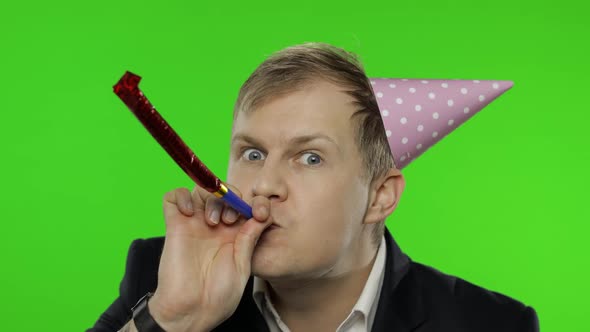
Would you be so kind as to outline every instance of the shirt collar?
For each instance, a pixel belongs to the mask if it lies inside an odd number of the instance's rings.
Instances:
[[[350,313],[360,312],[364,319],[367,332],[371,330],[372,325],[379,300],[380,292],[383,282],[386,253],[387,253],[385,239],[383,236],[380,244],[376,258],[366,283],[360,296]]]
[[[265,301],[265,296],[268,296],[269,293],[267,284],[264,280],[255,276],[253,278],[253,297],[256,304],[261,312],[263,311],[262,303]]]
[[[377,253],[377,255],[366,283],[348,318],[343,322],[341,326],[347,324],[350,319],[353,318],[356,312],[360,313],[364,319],[367,331],[370,331],[378,304],[384,277],[385,265],[387,251],[385,237],[382,237]],[[252,295],[256,304],[261,312],[263,312],[263,306],[269,306],[274,309],[273,305],[270,302],[269,292],[267,283],[263,279],[253,276],[253,290]]]

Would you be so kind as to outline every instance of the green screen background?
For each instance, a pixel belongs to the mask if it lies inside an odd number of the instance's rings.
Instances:
[[[406,189],[398,208],[386,222],[404,251],[414,260],[523,301],[538,310],[542,331],[580,331],[590,312],[588,277],[588,166],[589,27],[587,4],[570,2],[514,1],[324,2],[319,1],[236,3],[113,1],[88,2],[76,1],[4,3],[0,5],[0,72],[2,168],[2,271],[0,275],[2,294],[1,330],[79,331],[91,326],[117,295],[129,245],[133,239],[164,235],[161,201],[164,193],[178,187],[192,187],[191,182],[111,90],[126,69],[143,76],[141,87],[159,111],[210,168],[224,180],[227,168],[232,107],[241,84],[266,56],[289,45],[310,41],[328,42],[359,54],[369,77],[486,79],[513,80],[515,86],[405,169]]]

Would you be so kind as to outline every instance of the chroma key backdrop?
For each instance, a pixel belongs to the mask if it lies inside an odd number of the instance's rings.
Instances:
[[[226,179],[233,106],[242,82],[268,55],[287,46],[313,41],[330,43],[358,54],[369,77],[430,80],[447,79],[513,81],[513,86],[402,170],[407,184],[398,207],[386,222],[401,248],[414,260],[515,298],[536,309],[542,331],[587,331],[585,320],[590,316],[589,203],[589,65],[588,38],[590,31],[586,2],[492,1],[245,1],[35,1],[29,2],[5,1],[0,5],[0,73],[2,165],[2,274],[1,330],[80,331],[90,327],[117,296],[130,243],[135,239],[165,235],[162,195],[178,187],[192,188],[193,182],[164,151],[113,92],[113,86],[127,70],[142,76],[141,88],[160,113],[207,166],[222,179]]]

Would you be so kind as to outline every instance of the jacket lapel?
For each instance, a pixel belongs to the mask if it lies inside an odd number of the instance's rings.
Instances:
[[[415,331],[427,320],[422,298],[421,288],[413,272],[410,268],[411,261],[409,257],[403,253],[386,228],[384,235],[386,240],[387,250],[384,278],[374,322],[371,332],[406,332]],[[243,330],[268,332],[269,330],[251,295],[253,286],[253,279],[251,276],[245,288],[242,299],[234,315],[218,327],[215,331],[230,331]]]
[[[387,228],[385,228],[384,236],[386,240],[387,252],[384,278],[372,331],[375,332],[387,331],[404,332],[414,331],[427,319],[422,300],[421,288],[410,267],[411,260],[403,253],[394,240]]]
[[[217,327],[214,331],[248,331],[269,332],[269,329],[252,296],[253,288],[253,277],[251,276],[248,281],[238,307],[232,316]]]

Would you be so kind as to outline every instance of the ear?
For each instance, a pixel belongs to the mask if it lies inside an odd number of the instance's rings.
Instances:
[[[386,219],[394,211],[397,206],[405,186],[405,180],[399,169],[391,168],[387,173],[378,179],[374,180],[371,186],[369,198],[369,203],[364,220],[364,224],[373,224],[378,223]]]

